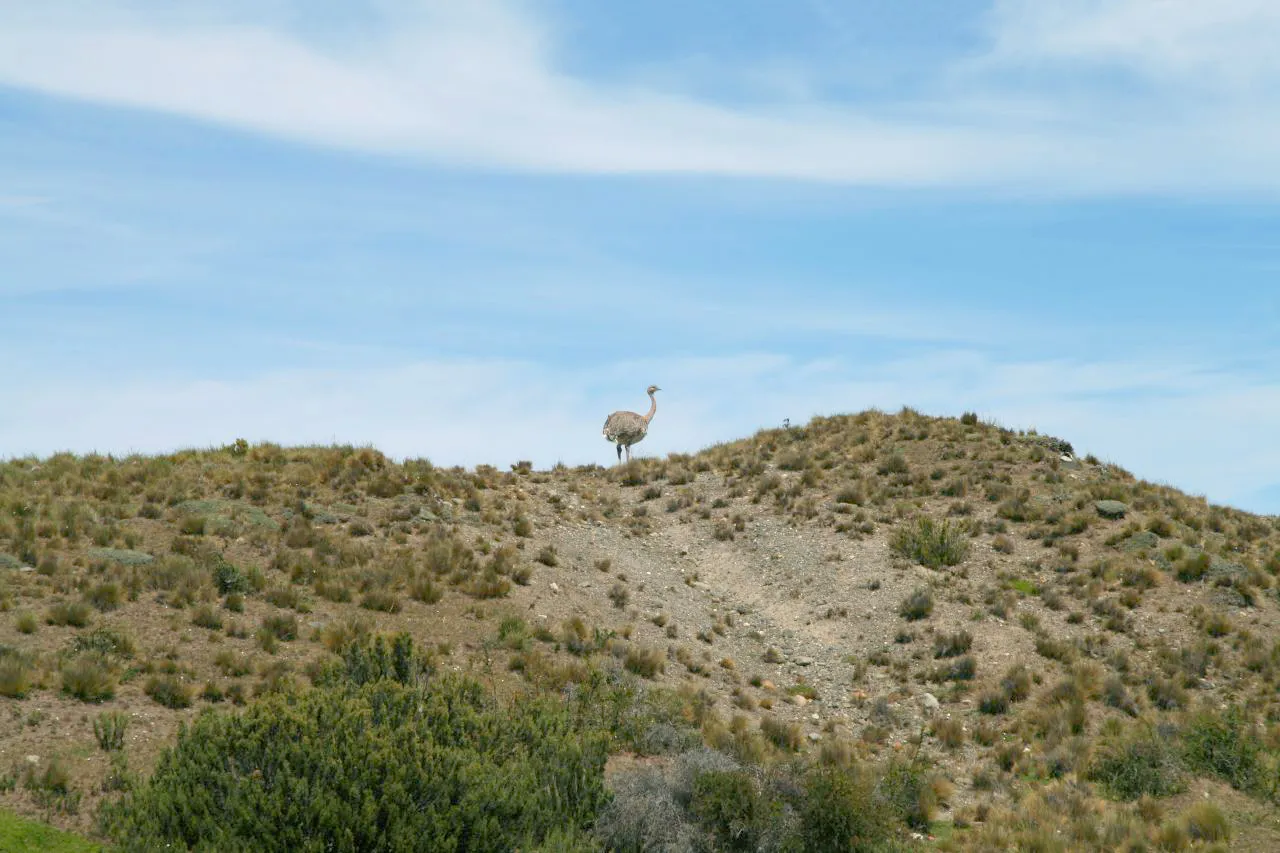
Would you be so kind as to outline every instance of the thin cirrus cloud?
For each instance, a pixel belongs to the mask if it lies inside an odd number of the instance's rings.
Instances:
[[[1129,0],[1117,4],[1078,0],[999,0],[989,12],[987,50],[941,69],[933,97],[875,108],[801,93],[766,105],[732,106],[683,92],[677,84],[602,83],[560,70],[555,29],[515,2],[487,0],[475,3],[384,4],[382,26],[346,43],[299,34],[253,11],[194,19],[155,7],[105,7],[86,23],[67,14],[68,4],[52,2],[47,13],[0,8],[0,84],[52,94],[171,113],[310,143],[489,169],[586,174],[689,174],[792,179],[882,186],[991,187],[1073,194],[1115,192],[1270,191],[1280,187],[1280,131],[1269,89],[1254,84],[1275,72],[1270,46],[1280,37],[1280,18],[1259,2],[1194,3],[1190,0]],[[1163,97],[1140,101],[1087,75],[1106,65],[1123,65],[1159,85]],[[1202,69],[1213,66],[1224,85],[1205,98]],[[1062,106],[1062,79],[1073,84],[1069,110]],[[1037,83],[1046,68],[1058,77]]]

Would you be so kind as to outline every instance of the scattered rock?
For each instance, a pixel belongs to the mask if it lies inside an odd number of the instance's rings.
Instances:
[[[811,657],[802,657],[795,658],[796,665],[803,667],[807,667],[813,665],[814,661]]]
[[[557,594],[560,592],[560,588],[556,582],[552,582],[548,585],[551,592]]]
[[[791,698],[791,702],[798,707],[803,707],[810,701],[805,696],[798,694],[794,694]]]
[[[928,712],[936,711],[940,706],[940,702],[933,694],[926,692],[921,697],[921,706]]]
[[[1094,506],[1099,515],[1105,518],[1112,519],[1119,519],[1124,517],[1127,513],[1129,509],[1128,505],[1120,501],[1112,500],[1099,500],[1094,502]]]

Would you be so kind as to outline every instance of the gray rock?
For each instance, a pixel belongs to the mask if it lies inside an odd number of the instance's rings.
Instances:
[[[1094,503],[1095,509],[1101,517],[1112,519],[1119,519],[1124,517],[1127,513],[1129,508],[1127,504],[1114,500],[1099,500]]]
[[[931,712],[938,709],[941,706],[939,701],[933,694],[925,692],[921,697],[921,704],[925,710]]]

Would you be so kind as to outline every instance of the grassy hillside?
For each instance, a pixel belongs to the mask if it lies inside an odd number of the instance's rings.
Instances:
[[[472,677],[500,704],[529,692],[571,698],[603,683],[645,712],[613,716],[605,776],[614,797],[581,847],[638,844],[658,814],[670,849],[778,849],[856,834],[860,812],[838,827],[814,823],[840,803],[877,801],[894,820],[863,830],[887,843],[956,849],[1280,849],[1280,521],[1219,507],[1073,453],[1066,442],[963,419],[929,418],[907,411],[826,418],[689,454],[613,467],[440,469],[423,460],[394,464],[373,449],[234,445],[161,457],[20,459],[0,466],[0,694],[8,697],[0,731],[3,805],[81,832],[93,832],[99,805],[141,790],[180,727],[205,711],[301,700],[347,652],[383,632],[409,634],[431,673]]]

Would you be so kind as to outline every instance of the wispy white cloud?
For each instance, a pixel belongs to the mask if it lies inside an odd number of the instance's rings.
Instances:
[[[648,455],[690,451],[790,421],[875,407],[893,411],[907,404],[929,413],[954,415],[970,409],[1010,427],[1038,429],[1071,440],[1079,452],[1092,452],[1142,476],[1223,502],[1275,513],[1280,507],[1264,494],[1277,486],[1280,457],[1272,439],[1280,429],[1280,383],[1179,364],[1062,361],[1031,363],[998,360],[972,351],[962,350],[926,358],[858,364],[836,359],[807,360],[766,352],[692,359],[647,358],[580,369],[556,369],[521,361],[420,362],[385,368],[273,372],[237,381],[177,380],[88,385],[48,377],[13,391],[0,419],[0,444],[7,454],[47,453],[62,449],[123,453],[226,444],[237,436],[286,443],[369,443],[395,456],[425,456],[440,464],[505,464],[528,458],[540,466],[612,461],[612,448],[600,437],[600,425],[610,410],[646,408],[643,387],[652,382],[663,386],[651,435],[636,449]]]
[[[1230,102],[1190,97],[1210,66],[1227,68],[1223,76],[1253,83],[1271,78],[1280,19],[1259,0],[1208,4],[1185,0],[1130,0],[1117,4],[1071,0],[1000,0],[991,18],[991,53],[957,77],[941,77],[935,99],[878,108],[814,98],[805,87],[764,106],[730,107],[684,93],[677,84],[602,83],[569,75],[557,65],[557,32],[515,1],[388,3],[382,29],[344,44],[302,36],[275,23],[279,17],[245,11],[184,16],[167,8],[107,4],[76,20],[65,1],[50,0],[42,14],[23,4],[0,5],[0,83],[55,94],[179,114],[291,139],[489,168],[588,174],[670,173],[781,178],[891,186],[991,186],[1050,192],[1251,191],[1280,189],[1280,125],[1272,86],[1237,86]],[[1010,84],[1048,62],[1069,76],[1102,59],[1126,63],[1169,79],[1171,100],[1152,104],[1079,83],[1065,102],[1061,86],[1043,90]]]
[[[1107,65],[1127,70],[1147,80],[1194,91],[1227,91],[1239,93],[1273,81],[1280,76],[1280,55],[1273,49],[1280,26],[1280,7],[1269,0],[1216,0],[1212,3],[1185,0],[998,0],[992,12],[995,40],[989,59],[1016,65]]]

